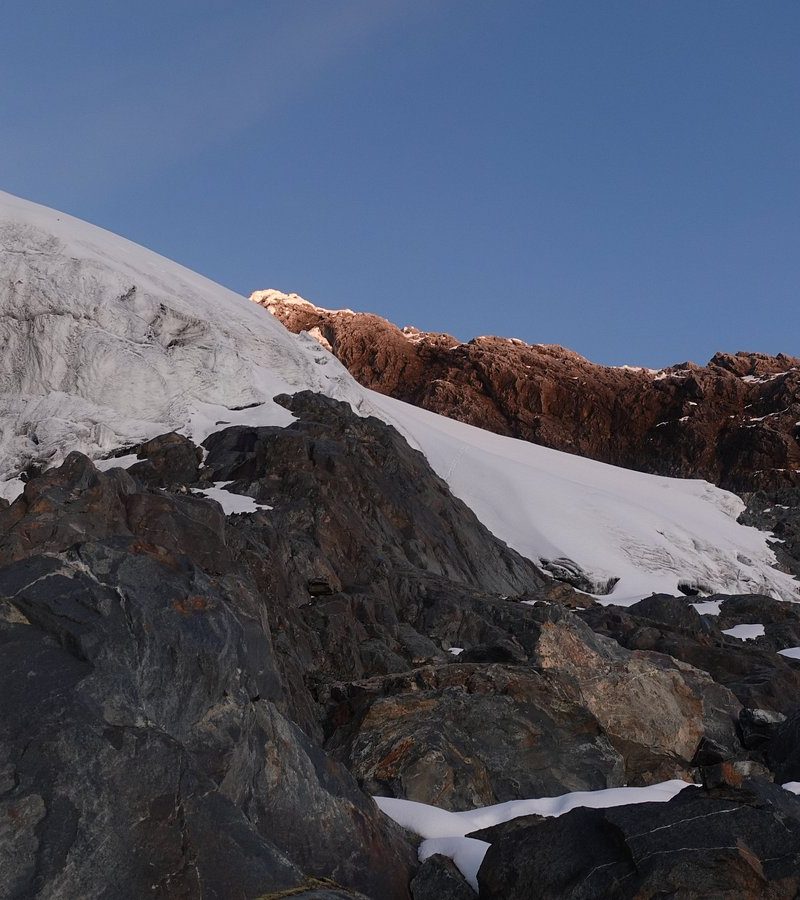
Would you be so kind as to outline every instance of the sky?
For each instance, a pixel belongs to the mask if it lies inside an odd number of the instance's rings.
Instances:
[[[795,0],[248,0],[5,1],[0,47],[0,188],[75,215],[133,239],[244,294],[267,287],[298,293],[321,306],[375,312],[395,322],[466,338],[493,334],[567,346],[598,362],[658,367],[687,360],[706,362],[717,350],[800,354],[800,3]]]

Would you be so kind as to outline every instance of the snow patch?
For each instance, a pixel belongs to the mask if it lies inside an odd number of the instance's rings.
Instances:
[[[223,482],[215,482],[212,487],[205,487],[201,489],[192,489],[192,493],[205,496],[219,503],[226,515],[250,513],[260,510],[271,510],[271,506],[257,503],[253,498],[225,490],[233,481],[225,481]]]
[[[716,616],[720,614],[721,610],[721,601],[705,601],[697,603],[690,604],[699,614]]]
[[[25,483],[19,476],[0,481],[0,498],[12,502],[18,498],[23,492]]]
[[[584,792],[575,792],[555,797],[513,801],[463,812],[451,812],[418,802],[394,798],[374,797],[375,802],[383,812],[401,826],[425,839],[419,849],[419,857],[421,861],[436,853],[441,853],[451,858],[474,889],[478,890],[477,873],[490,844],[465,836],[469,833],[528,815],[556,817],[578,807],[601,809],[632,804],[669,801],[690,784],[679,780],[672,780],[647,787],[626,787]]]
[[[104,472],[108,471],[113,468],[121,468],[126,469],[138,462],[141,461],[135,452],[121,456],[95,460],[94,463],[97,469]]]
[[[736,638],[743,641],[752,640],[765,635],[765,629],[763,624],[740,624],[722,631],[723,634]]]

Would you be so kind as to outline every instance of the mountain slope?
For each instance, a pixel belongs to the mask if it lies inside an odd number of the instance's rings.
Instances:
[[[530,895],[530,884],[549,883],[556,896],[575,873],[602,892],[609,872],[630,876],[630,855],[669,862],[638,873],[642,891],[706,884],[713,896],[750,894],[753,887],[796,892],[800,801],[777,785],[798,780],[800,605],[776,600],[795,596],[796,583],[774,569],[765,534],[735,523],[740,500],[704,482],[655,478],[493,434],[364,389],[313,339],[294,337],[261,309],[139,247],[44,209],[0,196],[2,330],[0,422],[10,502],[0,504],[0,896],[45,898],[268,897],[410,900],[472,897],[464,876],[486,896]],[[649,597],[624,609],[607,602],[682,585],[768,591],[774,596]],[[425,836],[429,818],[445,822],[440,839],[417,848],[370,797],[394,798],[387,811]],[[537,822],[495,816],[499,803],[507,812],[563,812],[540,841]],[[632,797],[623,785],[653,786],[638,798],[663,800],[590,813]],[[735,849],[711,860],[705,821],[714,816],[713,846]],[[611,592],[600,604],[562,581]],[[674,779],[706,786],[675,795]],[[526,557],[546,557],[554,582]],[[611,818],[623,843],[607,845]],[[408,800],[420,814],[404,822]]]
[[[781,355],[772,357],[754,353],[718,354],[705,367],[686,362],[658,372],[639,368],[599,366],[564,348],[484,336],[462,344],[451,336],[399,328],[375,315],[321,309],[299,297],[274,291],[259,291],[251,296],[294,332],[309,331],[338,357],[359,382],[377,391],[482,428],[617,465],[669,476],[701,477],[739,493],[800,483],[800,359]]]
[[[295,337],[254,304],[134,244],[53,211],[4,195],[0,196],[0,309],[3,353],[0,362],[0,447],[6,496],[19,491],[15,476],[30,462],[54,464],[75,448],[97,457],[169,430],[181,430],[199,440],[226,424],[287,424],[292,418],[271,397],[307,389],[350,402],[355,409],[395,424],[427,456],[435,470],[497,536],[531,559],[570,557],[588,576],[584,586],[603,590],[609,580],[619,579],[612,596],[628,602],[654,590],[678,591],[682,585],[715,591],[765,591],[787,599],[797,596],[797,583],[771,567],[775,559],[763,533],[735,524],[739,501],[709,485],[644,476],[493,435],[414,408],[361,388],[338,362],[308,337]]]

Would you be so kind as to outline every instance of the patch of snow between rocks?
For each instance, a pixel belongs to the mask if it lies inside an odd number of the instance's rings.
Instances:
[[[394,798],[374,797],[375,802],[384,813],[402,827],[424,838],[419,850],[419,857],[422,862],[433,854],[440,853],[451,858],[475,891],[478,891],[477,873],[490,844],[465,836],[469,833],[508,821],[517,817],[535,814],[550,817],[559,816],[577,807],[586,807],[600,809],[624,805],[651,802],[667,802],[690,784],[679,780],[672,780],[646,787],[626,787],[584,792],[575,792],[555,797],[513,801],[463,812],[451,812],[418,802]]]
[[[723,634],[736,638],[743,641],[752,640],[765,635],[765,628],[763,624],[740,624],[722,631]]]
[[[255,512],[259,510],[271,510],[272,506],[257,503],[252,497],[231,492],[225,489],[234,482],[228,481],[214,483],[212,487],[205,487],[201,489],[192,489],[192,493],[208,497],[221,505],[225,514],[229,515]]]

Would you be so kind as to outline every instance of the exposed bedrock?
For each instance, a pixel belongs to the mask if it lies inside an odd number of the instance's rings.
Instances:
[[[589,900],[593,898],[671,897],[690,898],[794,898],[800,888],[800,799],[767,782],[752,780],[735,789],[729,786],[708,790],[686,788],[667,803],[650,803],[599,810],[578,808],[557,818],[530,817],[525,824],[498,830],[478,873],[481,900],[528,900],[532,895],[547,900]]]
[[[380,813],[368,794],[379,793],[460,809],[524,797],[683,778],[716,783],[723,766],[794,773],[797,733],[787,699],[796,697],[798,663],[775,654],[775,642],[795,634],[792,616],[768,615],[762,598],[719,598],[727,620],[762,614],[768,643],[756,647],[722,635],[714,620],[696,615],[688,598],[655,598],[626,610],[598,607],[495,539],[393,429],[316,394],[281,399],[298,418],[289,428],[228,427],[205,441],[206,458],[184,438],[169,434],[127,451],[140,457],[130,469],[99,472],[87,458],[74,453],[57,469],[32,475],[21,497],[0,511],[0,716],[0,869],[9,897],[256,897],[286,890],[296,897],[407,897],[418,866],[412,841]],[[455,898],[470,889],[443,863],[429,863],[415,876],[415,897],[444,884]],[[271,508],[232,516],[200,492],[221,482]]]
[[[700,477],[740,493],[797,484],[800,477],[800,359],[780,354],[774,357],[756,353],[717,353],[705,367],[687,362],[656,372],[635,367],[598,366],[566,348],[495,337],[479,337],[464,343],[449,335],[398,327],[375,315],[322,309],[295,296],[262,290],[251,296],[293,332],[308,331],[336,355],[356,379],[367,387],[460,421],[542,445],[634,469],[671,476]]]

